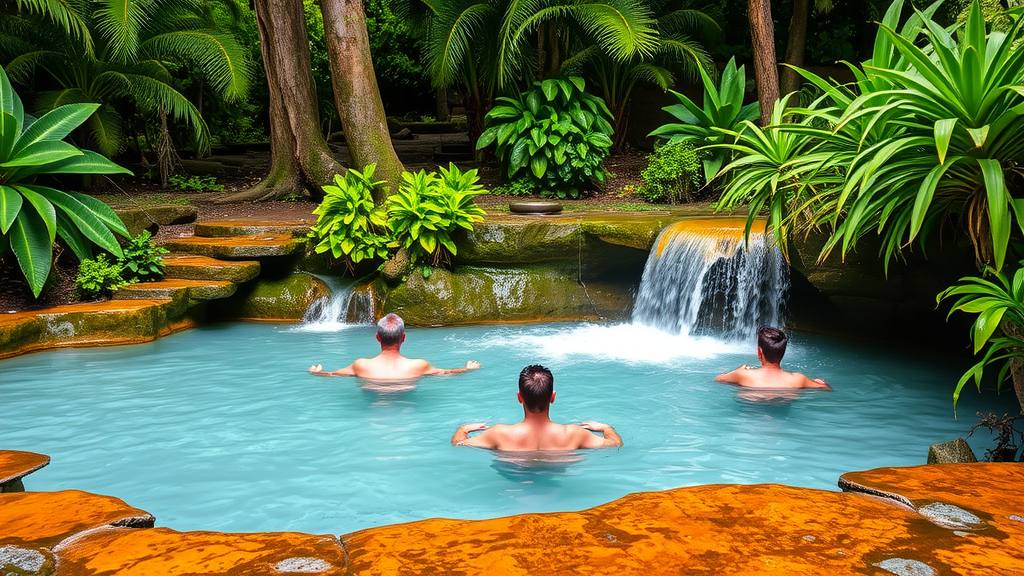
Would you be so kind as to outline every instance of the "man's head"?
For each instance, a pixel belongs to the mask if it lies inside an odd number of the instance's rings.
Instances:
[[[391,313],[381,318],[377,325],[377,338],[380,343],[382,348],[399,348],[405,339],[405,330],[404,321],[397,314]]]
[[[548,412],[549,404],[554,400],[553,383],[553,376],[547,368],[539,365],[529,365],[522,370],[519,377],[519,398],[528,412]]]
[[[775,364],[780,363],[784,356],[787,347],[788,339],[782,331],[771,327],[762,327],[758,333],[758,348],[764,362]]]

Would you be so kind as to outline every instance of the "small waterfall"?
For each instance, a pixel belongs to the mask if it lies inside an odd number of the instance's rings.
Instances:
[[[761,326],[783,327],[782,307],[789,284],[789,268],[778,248],[772,245],[765,232],[763,222],[757,222],[751,232],[749,246],[744,247],[743,234],[745,219],[694,219],[681,221],[665,228],[659,236],[645,266],[633,312],[633,321],[674,334],[711,335],[731,340],[750,340]]]
[[[317,276],[331,288],[331,295],[312,302],[307,309],[304,315],[301,329],[312,331],[336,331],[350,325],[372,323],[374,319],[374,304],[372,295],[365,291],[359,291],[353,290],[359,282],[351,280],[343,281],[335,277]]]

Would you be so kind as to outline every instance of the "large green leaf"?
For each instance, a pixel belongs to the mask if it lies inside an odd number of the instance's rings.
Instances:
[[[116,164],[101,155],[89,150],[82,150],[83,155],[71,158],[46,167],[45,173],[50,174],[132,174],[131,171]]]
[[[48,232],[49,243],[51,243],[55,240],[56,234],[56,210],[52,204],[44,197],[31,189],[26,189],[20,186],[15,186],[18,191],[35,209],[37,213],[42,219]]]
[[[52,259],[52,246],[46,225],[35,210],[29,209],[23,209],[19,214],[9,232],[8,236],[11,248],[35,297],[39,296],[50,271]]]
[[[42,186],[25,186],[18,187],[23,193],[27,189],[37,193],[48,200],[65,214],[76,226],[82,234],[94,242],[103,249],[120,257],[123,251],[106,223],[99,218],[91,209],[74,197],[67,193],[55,189]]]
[[[9,158],[12,151],[19,137],[17,121],[13,115],[2,111],[0,114],[0,162],[5,161]]]
[[[15,220],[22,207],[23,201],[23,197],[15,189],[8,186],[0,185],[0,234],[6,234]]]
[[[72,145],[61,141],[40,141],[16,151],[9,160],[0,164],[0,168],[26,167],[33,166],[42,167],[46,165],[56,163],[73,157],[85,155],[79,149]]]
[[[83,123],[99,108],[99,104],[68,104],[52,110],[37,120],[24,132],[14,148],[13,153],[17,154],[29,146],[38,142],[62,140]]]

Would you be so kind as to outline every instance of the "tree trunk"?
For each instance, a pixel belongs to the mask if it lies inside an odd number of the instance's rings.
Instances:
[[[540,25],[538,29],[538,67],[536,75],[537,80],[541,80],[549,77],[558,71],[561,65],[560,43],[558,33],[557,21],[550,20]]]
[[[779,86],[774,36],[774,27],[769,0],[748,0],[748,9],[752,42],[756,83],[761,110],[761,122],[763,126],[770,124],[772,111],[774,104],[779,98]]]
[[[810,7],[810,0],[793,0],[793,11],[790,22],[786,56],[786,63],[792,66],[802,67],[804,62],[808,22]],[[796,71],[789,67],[784,67],[781,74],[781,93],[785,95],[796,92],[800,89],[802,78]],[[799,99],[795,97],[790,99],[790,105],[798,105]]]
[[[447,122],[451,119],[448,103],[448,97],[447,88],[441,87],[436,89],[436,117],[439,122]]]
[[[353,165],[361,169],[368,164],[376,163],[375,176],[387,182],[392,193],[397,191],[404,168],[393,148],[372,62],[362,0],[321,0],[320,4],[322,13],[336,105]],[[386,199],[387,193],[375,193],[375,201],[379,203]]]
[[[329,183],[335,175],[344,171],[329,149],[321,133],[316,94],[311,73],[311,60],[302,2],[298,0],[254,0],[263,61],[269,88],[271,156],[271,172],[252,189],[224,197],[221,202],[270,200],[312,194],[319,195],[323,185]]]

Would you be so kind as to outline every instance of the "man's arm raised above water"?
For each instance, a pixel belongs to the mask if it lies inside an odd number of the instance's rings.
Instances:
[[[732,383],[740,384],[745,378],[745,372],[751,369],[749,366],[744,364],[740,366],[733,371],[721,374],[715,377],[715,382]]]
[[[586,436],[582,438],[580,448],[595,448],[618,447],[623,445],[622,439],[610,425],[593,421],[587,421],[581,423],[580,427],[585,431]],[[603,437],[592,433],[588,431],[603,433]]]
[[[478,423],[470,423],[460,426],[453,436],[451,442],[453,446],[471,446],[491,449],[495,449],[497,446],[493,429],[489,429],[485,423],[480,422]],[[481,430],[484,432],[474,437],[468,437],[469,433]]]
[[[463,373],[469,371],[478,369],[482,366],[479,362],[471,360],[467,362],[465,367],[454,369],[447,369],[434,367],[428,363],[424,372],[424,375],[442,375]]]
[[[308,372],[315,375],[322,376],[355,376],[353,365],[330,372],[325,372],[321,364],[317,364],[308,368]]]
[[[830,390],[834,389],[822,379],[818,378],[814,379],[813,380],[801,374],[804,377],[803,388],[817,389]]]

